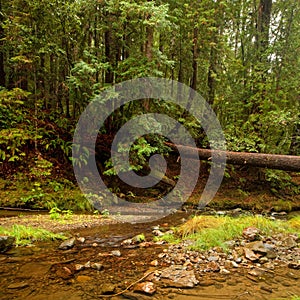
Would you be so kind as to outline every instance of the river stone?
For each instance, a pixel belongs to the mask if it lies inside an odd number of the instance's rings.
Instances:
[[[77,239],[80,243],[84,243],[85,242],[85,238],[83,237],[78,237]]]
[[[149,281],[145,281],[147,282],[142,282],[135,285],[134,290],[134,292],[140,292],[149,295],[153,295],[156,291],[156,287],[154,283]]]
[[[98,270],[99,271],[103,269],[103,265],[100,263],[91,263],[90,267],[93,269]]]
[[[15,243],[15,238],[11,236],[8,236],[0,235],[0,253],[6,252],[8,250],[13,247],[14,241]]]
[[[121,256],[121,252],[118,250],[112,250],[111,253],[111,255],[119,257]]]
[[[292,269],[299,270],[300,270],[300,263],[298,262],[299,263],[293,262],[292,262],[288,264],[288,267]]]
[[[196,278],[193,270],[185,270],[185,268],[180,265],[171,265],[161,271],[161,277],[162,281],[168,285],[169,287],[186,288],[192,288],[200,282],[196,279]]]
[[[219,264],[214,261],[211,261],[207,263],[205,270],[207,272],[218,272],[220,271],[220,267]]]
[[[258,228],[251,226],[249,227],[248,227],[244,229],[242,235],[243,233],[243,237],[250,241],[253,241],[257,239],[259,235],[260,231]]]
[[[264,274],[264,270],[257,268],[255,268],[251,270],[247,273],[253,276],[258,277],[262,276]]]
[[[106,283],[102,284],[102,285],[100,289],[101,290],[101,294],[105,295],[109,295],[114,294],[116,288],[114,284],[110,283]]]
[[[290,236],[288,237],[283,241],[283,245],[288,248],[292,248],[297,247],[297,243],[293,237]]]
[[[71,238],[61,243],[59,247],[60,250],[66,250],[71,248],[74,247],[76,240],[76,238],[74,237]]]
[[[223,268],[220,269],[220,274],[227,275],[231,273],[230,271],[223,267]]]
[[[26,282],[16,282],[18,283],[13,283],[7,286],[8,289],[20,289],[28,287],[30,285]]]
[[[75,264],[74,267],[75,271],[80,271],[84,269],[86,267],[84,265],[80,264]]]
[[[200,286],[206,287],[211,286],[215,284],[215,281],[211,279],[204,279],[203,281],[202,279],[199,283]]]
[[[246,247],[249,249],[255,252],[259,252],[260,253],[265,254],[269,251],[268,250],[265,245],[262,241],[255,241],[253,242],[248,243],[247,242]]]
[[[259,259],[259,258],[252,250],[248,248],[244,248],[244,253],[246,258],[251,261],[255,261]]]

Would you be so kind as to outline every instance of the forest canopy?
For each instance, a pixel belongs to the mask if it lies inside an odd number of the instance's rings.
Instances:
[[[0,0],[0,158],[2,175],[12,168],[20,165],[25,156],[28,162],[37,153],[43,157],[51,156],[50,162],[46,159],[40,171],[52,167],[46,164],[65,164],[71,155],[72,135],[79,116],[89,102],[106,88],[123,81],[139,77],[154,76],[176,80],[189,86],[201,94],[213,108],[219,119],[225,133],[228,150],[265,153],[300,155],[300,149],[300,34],[300,3],[296,0],[279,1],[271,0],[239,1],[227,0],[221,1],[205,0],[201,1],[83,0]],[[134,111],[166,110],[165,103],[154,101],[145,101],[144,105],[132,104],[121,113],[117,111],[107,120],[106,133],[113,134]],[[179,110],[173,111],[170,115],[177,116],[185,126],[191,130],[198,141],[199,146],[207,147],[203,134],[194,120]],[[30,166],[32,177],[37,166],[36,161]]]

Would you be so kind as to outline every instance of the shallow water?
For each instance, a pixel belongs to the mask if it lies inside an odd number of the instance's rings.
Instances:
[[[181,212],[155,222],[132,224],[128,223],[104,225],[99,227],[81,229],[73,232],[86,238],[85,243],[81,245],[77,243],[73,249],[63,251],[57,249],[60,242],[38,243],[33,247],[15,248],[6,253],[0,255],[0,299],[28,299],[37,300],[56,299],[60,300],[99,299],[105,299],[101,295],[106,284],[113,285],[119,291],[124,289],[137,280],[150,270],[163,268],[165,266],[151,267],[150,262],[155,259],[167,245],[152,246],[145,248],[124,249],[119,247],[121,241],[137,234],[144,233],[147,240],[152,239],[151,226],[160,224],[167,226],[179,224],[183,217],[187,217],[186,213]],[[198,278],[200,282],[194,289],[182,289],[167,287],[160,287],[151,299],[176,299],[180,300],[213,299],[286,299],[292,295],[300,295],[300,270],[294,270],[278,265],[276,269],[265,273],[259,277],[249,277],[247,269],[240,268],[228,275],[222,275],[218,273],[207,273]],[[90,268],[74,273],[74,264],[84,264],[89,261],[103,264],[103,269],[99,271]],[[110,251],[117,249],[121,250],[121,256],[119,257],[109,255]],[[151,297],[135,294],[136,299],[150,299]],[[124,299],[125,294],[111,298],[114,299]],[[134,299],[131,293],[126,295],[130,299]]]

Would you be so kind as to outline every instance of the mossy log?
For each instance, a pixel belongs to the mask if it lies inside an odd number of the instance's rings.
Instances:
[[[201,160],[210,160],[213,154],[216,159],[216,163],[218,161],[218,157],[223,157],[225,151],[226,157],[226,164],[243,165],[252,166],[264,168],[275,169],[283,170],[288,171],[300,172],[300,156],[269,154],[258,153],[238,152],[216,150],[206,149],[197,148],[198,155]],[[188,157],[195,158],[195,148],[180,145],[176,145],[169,143],[165,143],[173,149],[178,149],[184,156]]]

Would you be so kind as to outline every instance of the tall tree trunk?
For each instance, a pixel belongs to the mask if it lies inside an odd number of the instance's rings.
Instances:
[[[257,23],[258,29],[257,42],[258,50],[259,48],[260,59],[264,58],[264,54],[267,49],[269,45],[269,33],[271,16],[272,6],[272,0],[260,0],[260,2],[258,10],[258,19]]]
[[[193,55],[192,68],[192,75],[190,87],[194,90],[196,91],[197,90],[197,86],[198,68],[198,61],[197,63],[198,55],[198,28],[197,28],[194,23],[193,38],[193,42],[192,51]]]
[[[0,13],[0,86],[3,86],[3,88],[6,84],[6,78],[4,60],[4,51],[3,46],[4,30],[2,26],[1,25],[4,20],[4,17],[2,13]],[[0,0],[0,12],[2,12],[2,0]]]
[[[113,74],[112,67],[113,63],[112,46],[112,37],[111,30],[109,29],[107,30],[106,30],[104,34],[105,48],[105,53],[106,61],[110,63],[110,65],[108,69],[106,70],[105,79],[105,83],[108,84],[112,84],[113,82]]]
[[[216,65],[216,51],[214,48],[214,46],[211,46],[210,52],[210,56],[208,72],[207,85],[208,83],[208,102],[209,104],[213,104],[215,96],[215,83]]]
[[[154,31],[153,27],[149,26],[147,26],[146,29],[146,35],[145,50],[145,54],[149,62],[152,60],[152,55],[153,37]]]

